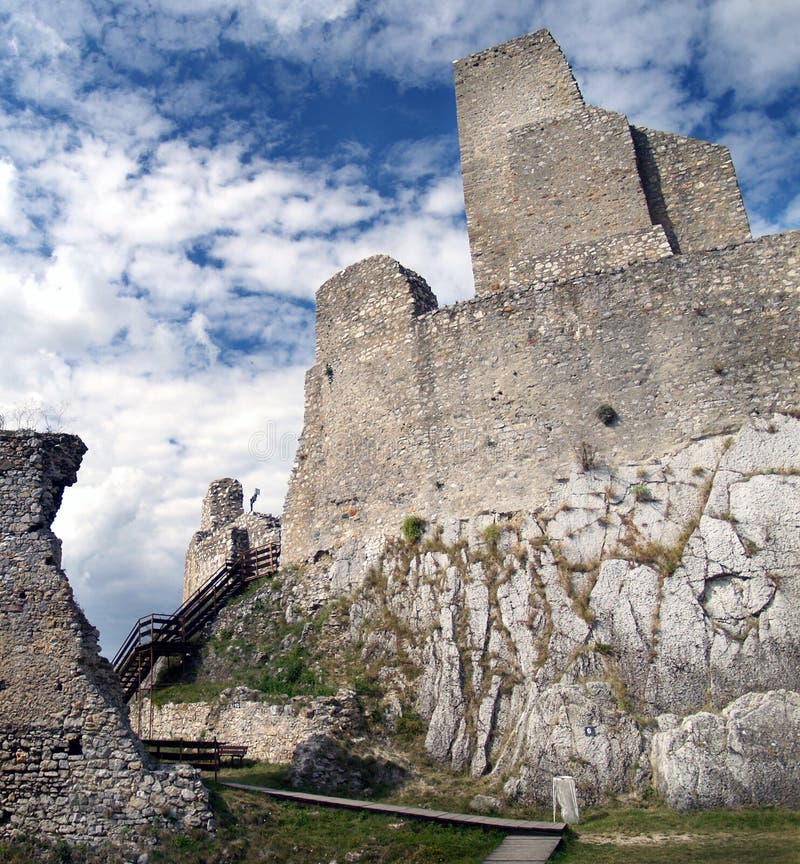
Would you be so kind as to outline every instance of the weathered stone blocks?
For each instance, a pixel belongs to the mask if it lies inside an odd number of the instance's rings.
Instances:
[[[108,839],[131,840],[150,826],[208,827],[212,822],[207,793],[194,769],[153,770],[141,744],[130,731],[117,679],[108,663],[99,656],[97,634],[76,604],[64,573],[60,569],[60,544],[50,529],[65,487],[74,483],[85,447],[77,436],[0,431],[0,696],[0,838],[9,839],[35,834],[98,846]]]
[[[271,515],[255,512],[244,513],[242,487],[239,481],[231,478],[224,478],[212,482],[202,504],[200,530],[193,535],[186,553],[184,577],[183,599],[187,600],[226,564],[230,563],[249,550],[280,541],[280,521]]]

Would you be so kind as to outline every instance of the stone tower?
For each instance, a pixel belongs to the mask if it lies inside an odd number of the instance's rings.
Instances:
[[[670,134],[631,127],[625,116],[585,104],[566,58],[546,29],[456,61],[455,80],[464,192],[477,295],[538,279],[576,276],[686,252],[738,244],[750,238],[749,227],[727,148]]]

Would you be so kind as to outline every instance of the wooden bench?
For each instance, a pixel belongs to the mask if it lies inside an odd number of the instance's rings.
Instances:
[[[208,741],[197,741],[174,739],[142,739],[145,748],[149,754],[159,761],[170,763],[187,763],[202,770],[214,771],[216,781],[220,765],[221,745],[216,740]]]
[[[240,764],[241,763],[249,748],[245,745],[240,745],[224,743],[220,743],[219,746],[220,757],[228,757],[232,763],[234,759],[238,759]]]

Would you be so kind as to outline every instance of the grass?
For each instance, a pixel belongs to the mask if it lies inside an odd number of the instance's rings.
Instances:
[[[637,808],[623,807],[590,810],[551,860],[555,864],[637,864],[771,864],[800,864],[800,812],[774,808],[747,808],[739,810],[711,810],[680,813],[660,804]]]
[[[148,850],[150,864],[289,864],[326,864],[334,860],[395,864],[478,864],[503,840],[499,832],[441,826],[411,820],[275,801],[258,793],[229,789],[206,778],[219,827],[215,837],[204,833],[159,833]],[[582,821],[550,860],[555,864],[719,864],[800,864],[800,812],[768,807],[681,813],[650,801],[639,806],[614,805],[585,810]],[[474,779],[430,766],[403,793],[387,795],[386,800],[467,812],[469,798],[486,788],[489,778]],[[17,845],[0,844],[0,860],[5,864],[118,864],[133,857],[110,851],[94,852],[33,840]],[[288,785],[288,767],[259,763],[222,770],[220,780],[280,788]],[[503,808],[504,815],[549,820],[549,811],[518,806]],[[440,785],[440,773],[449,775],[449,782]]]

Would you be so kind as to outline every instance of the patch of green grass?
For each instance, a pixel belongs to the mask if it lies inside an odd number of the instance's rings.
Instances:
[[[275,660],[275,666],[268,669],[255,682],[255,688],[270,695],[301,696],[330,696],[335,692],[334,688],[327,686],[310,666],[310,658],[305,648],[300,643],[295,643],[281,656]]]
[[[194,703],[210,701],[218,696],[225,689],[235,686],[237,682],[230,680],[223,680],[211,681],[207,680],[199,682],[177,683],[155,689],[152,694],[152,701],[157,707],[169,703]]]
[[[402,535],[405,540],[410,543],[415,543],[420,540],[424,532],[426,525],[425,521],[420,517],[413,515],[408,515],[405,519],[402,525],[401,530]]]
[[[642,807],[613,807],[588,810],[579,827],[597,833],[622,832],[628,834],[649,833],[669,831],[698,833],[721,832],[800,830],[800,814],[795,811],[769,807],[679,812],[664,805],[653,805]]]
[[[491,523],[482,531],[482,538],[485,543],[492,548],[496,548],[502,533],[500,526],[496,523]]]
[[[681,813],[660,805],[640,808],[612,808],[587,811],[583,820],[568,836],[551,861],[555,864],[637,864],[778,864],[800,864],[800,812],[774,808],[749,808],[737,810],[712,810]]]

